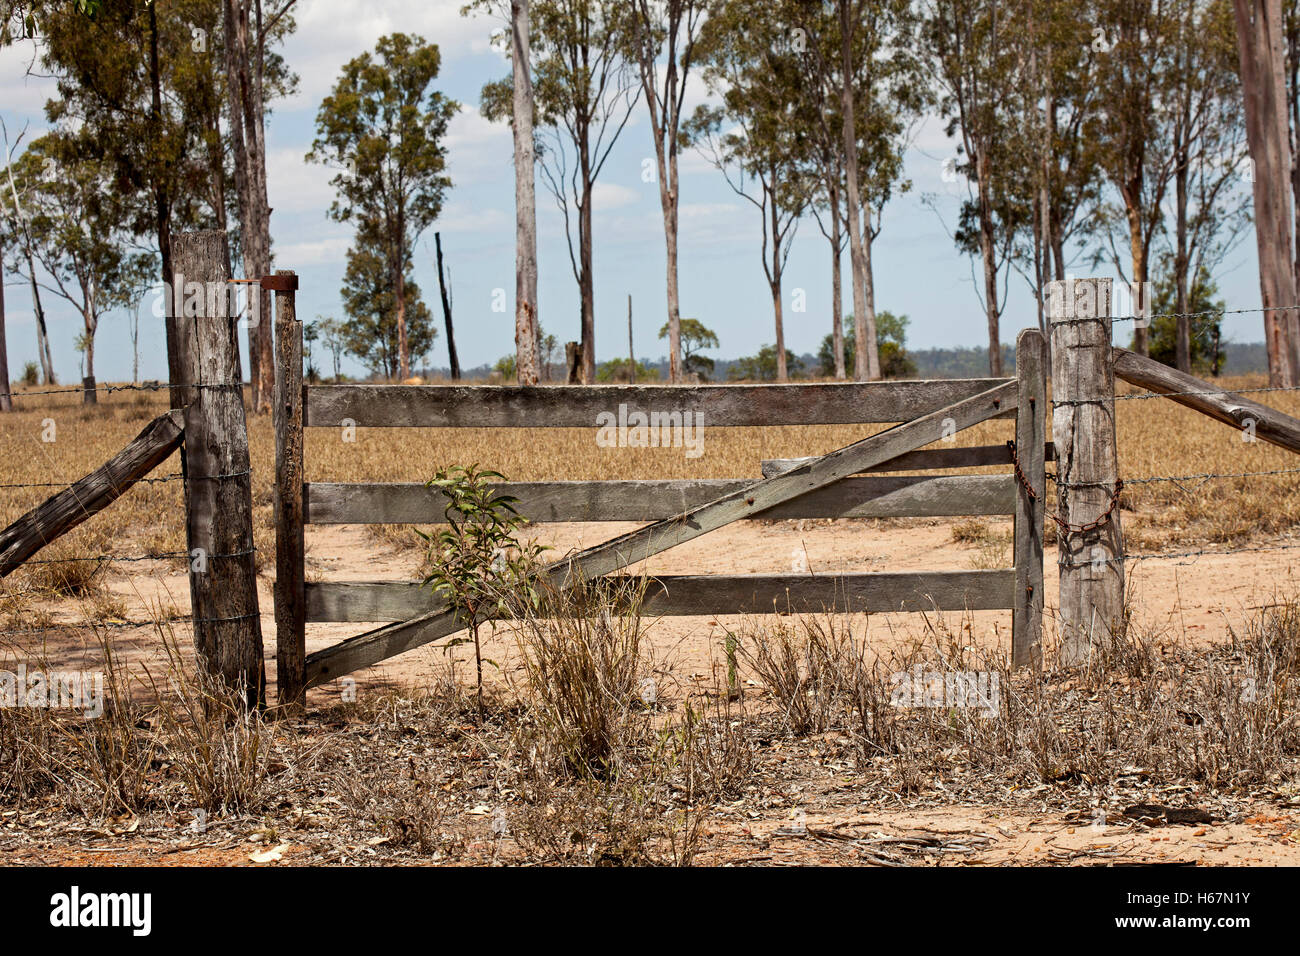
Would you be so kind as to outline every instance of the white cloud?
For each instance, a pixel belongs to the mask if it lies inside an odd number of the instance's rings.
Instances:
[[[271,204],[277,213],[295,213],[310,212],[324,215],[335,196],[335,190],[329,183],[336,171],[324,165],[304,160],[305,150],[301,147],[269,148],[267,156],[268,193]]]
[[[29,66],[34,72],[39,71],[39,64],[33,64],[34,51],[30,42],[21,42],[0,51],[0,99],[5,113],[12,117],[18,115],[27,115],[33,118],[42,116],[45,102],[58,96],[55,79],[28,75]],[[10,135],[15,135],[16,131],[11,128]]]
[[[457,201],[448,202],[432,228],[445,233],[487,233],[495,231],[508,230],[513,236],[513,212],[497,208],[485,208],[480,205]]]
[[[593,202],[593,210],[597,212],[604,212],[637,204],[643,197],[642,193],[629,187],[618,184],[598,181],[593,188],[592,196]]]
[[[484,18],[461,17],[459,0],[438,0],[432,3],[413,4],[399,0],[373,0],[363,6],[344,5],[335,0],[304,0],[293,8],[298,30],[286,42],[283,53],[300,77],[300,87],[297,95],[281,107],[288,110],[314,108],[329,91],[344,62],[372,48],[379,37],[394,32],[414,33],[439,46],[445,74],[448,63],[463,56],[479,54],[487,50],[491,24]]]
[[[513,179],[513,145],[511,128],[506,124],[489,122],[476,107],[466,105],[449,123],[444,145],[447,151],[448,172],[456,188],[477,183],[499,183]]]
[[[278,262],[290,264],[296,271],[307,265],[342,264],[345,260],[346,253],[351,243],[351,238],[347,236],[334,237],[281,244],[277,243],[275,251]]]

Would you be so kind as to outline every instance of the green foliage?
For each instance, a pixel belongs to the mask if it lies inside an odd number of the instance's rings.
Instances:
[[[86,357],[85,374],[93,374],[94,337],[100,316],[111,309],[130,306],[149,281],[146,273],[154,267],[152,257],[130,254],[129,236],[121,225],[126,218],[125,203],[113,188],[111,168],[101,156],[84,153],[75,137],[55,131],[33,141],[12,168],[20,216],[11,218],[4,237],[6,249],[16,256],[20,246],[29,249],[48,277],[43,286],[70,303],[83,318],[85,333],[78,350]]]
[[[906,330],[910,320],[906,315],[896,315],[889,311],[881,311],[876,314],[877,339],[882,376],[887,379],[916,377],[917,372],[916,364],[905,348]],[[845,368],[854,369],[856,345],[854,317],[851,313],[844,318],[843,341]],[[823,338],[818,354],[818,374],[827,377],[834,376],[833,337],[828,334]]]
[[[498,372],[504,381],[513,381],[517,379],[517,358],[515,354],[511,353],[500,358],[493,367],[493,371]]]
[[[628,383],[628,359],[614,359],[599,364],[596,377],[599,383]],[[637,361],[636,382],[641,383],[658,380],[660,374],[658,368],[650,365],[645,360]]]
[[[757,355],[741,357],[734,362],[727,371],[729,380],[772,381],[777,380],[777,357],[775,345],[768,344],[762,346]],[[801,377],[804,367],[803,362],[787,348],[786,353],[787,369],[791,378]]]
[[[679,323],[679,333],[682,352],[682,363],[684,372],[697,374],[705,381],[714,373],[715,361],[711,358],[698,354],[701,349],[716,349],[721,345],[716,334],[699,320],[692,318],[680,318]],[[666,322],[659,331],[658,338],[665,340],[669,337],[669,326]]]
[[[39,380],[39,368],[36,362],[29,361],[24,364],[21,381],[23,385],[33,387],[37,385]]]
[[[1188,313],[1210,313],[1189,316],[1190,353],[1193,370],[1216,376],[1222,372],[1224,360],[1221,325],[1225,301],[1218,296],[1219,288],[1204,268],[1188,291]],[[1166,271],[1155,281],[1151,305],[1152,318],[1148,333],[1149,357],[1171,367],[1176,367],[1177,327],[1177,291],[1172,271]]]
[[[430,87],[441,69],[439,48],[418,36],[396,33],[379,38],[374,53],[366,52],[348,62],[330,94],[322,102],[316,117],[317,136],[306,159],[330,165],[338,170],[331,181],[338,194],[328,213],[333,220],[358,223],[357,238],[349,258],[349,286],[358,289],[361,300],[348,305],[354,332],[361,331],[357,321],[374,322],[381,340],[386,326],[373,318],[390,312],[380,306],[386,295],[375,288],[372,278],[394,286],[403,278],[409,357],[421,356],[433,343],[428,311],[405,276],[409,273],[414,245],[420,234],[438,217],[451,179],[446,175],[444,139],[448,123],[460,105]],[[352,335],[349,348],[372,368],[381,363],[387,368],[388,341],[364,343]],[[396,332],[396,298],[394,294],[393,328]]]
[[[57,81],[57,95],[45,104],[46,117],[82,158],[95,158],[108,172],[105,184],[122,204],[119,226],[137,237],[152,236],[159,250],[158,266],[165,237],[181,229],[215,228],[234,203],[233,173],[222,129],[227,99],[220,5],[209,0],[177,0],[164,4],[122,0],[38,0],[30,5],[42,39],[38,47],[41,68]],[[297,81],[273,47],[296,28],[292,16],[284,15],[270,24],[263,46],[262,93],[266,103],[293,91]],[[195,50],[195,29],[203,31],[207,50]],[[218,209],[224,195],[227,210]]]
[[[392,277],[378,238],[368,229],[362,229],[348,252],[342,294],[346,316],[339,330],[346,350],[374,373],[391,379],[399,374],[400,363],[397,321],[397,306]],[[407,259],[405,284],[407,339],[413,368],[432,348],[438,331],[431,312],[422,300],[420,287],[411,278],[411,262]]]
[[[516,509],[517,498],[497,494],[490,479],[505,480],[503,475],[474,465],[439,469],[425,485],[441,490],[447,501],[443,512],[448,526],[432,534],[416,530],[428,545],[424,584],[441,596],[458,612],[470,631],[475,650],[479,716],[484,716],[482,656],[479,629],[484,620],[509,612],[512,602],[523,600],[535,606],[540,599],[531,580],[543,547],[532,543],[522,544],[515,539],[518,531],[527,521]],[[456,638],[444,646],[449,649],[466,641]]]

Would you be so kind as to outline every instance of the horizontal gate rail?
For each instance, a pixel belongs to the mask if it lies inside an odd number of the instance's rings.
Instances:
[[[882,464],[863,470],[863,474],[976,467],[1001,466],[1012,464],[1013,460],[1010,449],[1004,444],[933,449],[924,449],[903,455]],[[761,463],[763,477],[769,477],[815,459],[812,457],[787,459],[764,459]],[[1051,442],[1046,442],[1044,448],[1045,460],[1055,461],[1054,448]]]
[[[852,477],[750,516],[765,519],[929,517],[960,515],[1001,515],[1013,513],[1015,498],[1014,475]],[[519,512],[534,522],[654,521],[668,518],[753,484],[754,479],[720,479],[716,480],[654,480],[538,482],[507,482],[495,486],[498,493],[517,497]],[[304,488],[305,521],[311,524],[335,524],[444,523],[445,498],[440,489],[414,483],[369,484],[355,483],[308,483]]]
[[[595,427],[602,412],[617,415],[621,405],[630,411],[666,414],[690,412],[703,427],[886,423],[909,421],[1014,380],[988,377],[984,379],[845,383],[684,386],[452,386],[320,385],[303,387],[306,427],[337,427],[344,424],[367,427]]]
[[[1019,385],[1013,378],[968,398],[899,424],[774,477],[766,478],[671,517],[657,521],[555,562],[543,572],[553,587],[567,587],[619,570],[732,522],[756,515],[835,483],[862,470],[890,460],[986,420],[1017,411]],[[461,630],[465,623],[452,611],[436,611],[363,634],[309,655],[306,661],[306,684],[309,688]]]
[[[782,612],[803,613],[830,611],[841,613],[935,610],[952,611],[1001,609],[1012,605],[1015,570],[1009,569],[921,572],[861,573],[838,575],[779,574],[769,575],[681,575],[649,576],[641,612],[650,616],[678,616]],[[378,623],[403,621],[445,611],[444,601],[416,582],[307,582],[307,621],[314,622]]]

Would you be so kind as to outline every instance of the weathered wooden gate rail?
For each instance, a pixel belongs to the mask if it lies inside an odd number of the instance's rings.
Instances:
[[[520,512],[536,522],[644,521],[652,524],[557,562],[546,571],[560,586],[612,573],[737,519],[764,518],[1016,515],[1014,567],[999,570],[832,575],[657,575],[647,595],[647,612],[662,616],[783,610],[1014,609],[1013,644],[1016,663],[1033,661],[1040,641],[1042,585],[1042,511],[1012,475],[884,475],[879,472],[1010,464],[1006,447],[920,449],[983,420],[1015,417],[1024,466],[1044,485],[1045,430],[1043,337],[1031,329],[1018,341],[1019,378],[791,385],[499,387],[487,386],[305,386],[296,410],[291,389],[276,406],[280,472],[302,473],[301,427],[596,427],[597,416],[624,406],[644,412],[692,412],[703,427],[903,423],[823,457],[799,461],[763,479],[509,482],[501,490],[520,497]],[[304,657],[302,673],[280,675],[281,688],[305,689],[456,632],[462,625],[429,591],[409,582],[302,582],[305,621],[392,623]],[[442,520],[442,493],[421,484],[321,483],[302,484],[300,519],[288,507],[277,522],[277,540],[293,541],[306,523],[436,523]],[[277,319],[277,336],[302,334]],[[300,656],[290,647],[280,663]],[[298,631],[281,638],[301,643]]]

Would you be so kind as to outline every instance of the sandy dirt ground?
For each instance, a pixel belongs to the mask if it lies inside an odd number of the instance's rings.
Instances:
[[[937,805],[932,810],[863,808],[860,793],[831,767],[790,781],[766,808],[730,814],[725,805],[708,826],[711,837],[699,862],[716,864],[877,863],[872,846],[907,847],[908,834],[926,834],[912,845],[916,862],[933,864],[1082,863],[1300,864],[1300,802],[1237,806],[1208,824],[1150,826],[1075,818],[1022,792],[998,806]],[[951,520],[909,519],[905,521],[740,522],[662,554],[648,563],[650,573],[790,573],[804,554],[810,573],[965,569],[988,557],[980,545],[954,545]],[[1232,639],[1254,612],[1285,594],[1296,594],[1297,551],[1132,562],[1128,569],[1137,625],[1159,642],[1192,646]],[[109,827],[76,848],[0,840],[0,863],[246,864],[257,849],[238,837],[178,844],[175,834],[115,833]],[[167,616],[182,647],[188,642],[188,582],[179,563],[126,566],[131,576],[115,573],[106,584],[126,602],[129,619],[109,631],[121,658],[162,666],[156,625],[140,623]],[[420,555],[382,544],[362,526],[308,528],[308,578],[314,580],[412,579]],[[709,680],[721,657],[721,639],[740,619],[718,616],[660,619],[649,630],[656,659],[680,682]],[[63,669],[88,664],[100,654],[92,634],[77,627],[87,612],[73,600],[50,606],[53,627],[7,635],[8,643]],[[359,695],[377,687],[428,687],[451,666],[466,682],[472,678],[472,648],[443,649],[430,645],[355,675]],[[946,614],[950,626],[967,628],[974,644],[1010,648],[1010,611]],[[545,525],[543,541],[562,552],[593,544],[634,527],[611,524]],[[856,622],[882,644],[916,638],[925,632],[921,614],[879,614]],[[365,630],[365,624],[308,625],[309,653]],[[274,682],[274,625],[269,577],[262,577],[262,622],[270,682]],[[484,653],[502,662],[499,679],[510,680],[516,669],[508,636],[490,637]],[[816,812],[793,821],[791,790],[817,789]],[[1055,550],[1049,549],[1045,566],[1049,626],[1056,599]],[[282,863],[325,862],[309,845],[299,845]],[[308,706],[328,703],[341,692],[337,683],[312,690]],[[1010,532],[1010,522],[988,522],[993,536]],[[364,863],[367,847],[359,846],[352,860]],[[0,820],[0,833],[15,826],[13,820]],[[486,837],[481,862],[491,859]]]

